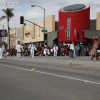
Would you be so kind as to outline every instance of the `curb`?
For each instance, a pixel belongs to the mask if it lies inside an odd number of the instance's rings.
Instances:
[[[70,66],[84,68],[92,68],[97,69],[98,67],[100,70],[100,66],[99,68],[98,65],[96,67],[96,63],[94,67],[94,65],[88,65],[90,66],[82,64],[81,62],[79,63],[72,63],[72,61],[70,59],[68,63],[68,60],[65,64],[65,61],[63,64],[61,63],[58,62],[60,61],[56,62],[52,62],[52,59],[51,61],[49,60],[51,62],[46,62],[41,60],[31,59],[24,59],[18,58],[20,59],[14,58],[9,58],[7,59],[14,60],[18,60],[25,61],[38,63],[42,63],[56,65],[69,66]],[[57,58],[56,60],[58,60]],[[73,61],[75,61],[74,59]],[[60,60],[61,60],[61,59],[60,58]]]

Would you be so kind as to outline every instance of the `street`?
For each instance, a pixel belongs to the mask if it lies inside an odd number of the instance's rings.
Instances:
[[[75,66],[59,64],[55,64],[61,59],[63,59],[61,61],[65,62],[64,58],[57,57],[53,58],[48,57],[40,58],[36,58],[37,60],[36,62],[34,57],[32,60],[31,58],[27,58],[23,59],[24,58],[19,59],[13,58],[14,57],[10,58],[7,58],[7,61],[6,59],[0,60],[0,100],[100,100],[100,68],[98,67],[87,67]],[[45,63],[44,61],[47,61],[47,59],[49,63]],[[78,63],[78,59],[76,59],[75,62],[77,61]],[[96,63],[95,61],[93,62]],[[99,63],[100,61],[99,62],[96,62]]]

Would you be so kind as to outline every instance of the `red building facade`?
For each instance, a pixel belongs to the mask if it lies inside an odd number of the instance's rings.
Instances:
[[[73,5],[67,6],[60,9],[59,12],[59,18],[58,33],[58,42],[73,42],[71,41],[76,42],[87,42],[87,40],[84,36],[84,31],[82,30],[89,30],[90,28],[90,7],[89,5],[79,4],[75,4]]]

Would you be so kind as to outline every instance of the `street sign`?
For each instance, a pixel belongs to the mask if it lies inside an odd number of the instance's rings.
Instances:
[[[41,32],[47,32],[47,30],[41,30]]]

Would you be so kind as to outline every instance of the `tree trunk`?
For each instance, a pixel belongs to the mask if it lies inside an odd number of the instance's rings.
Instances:
[[[10,49],[10,37],[9,26],[9,18],[7,18],[7,22],[8,30],[8,41],[9,39],[8,44],[9,44],[8,49]]]

